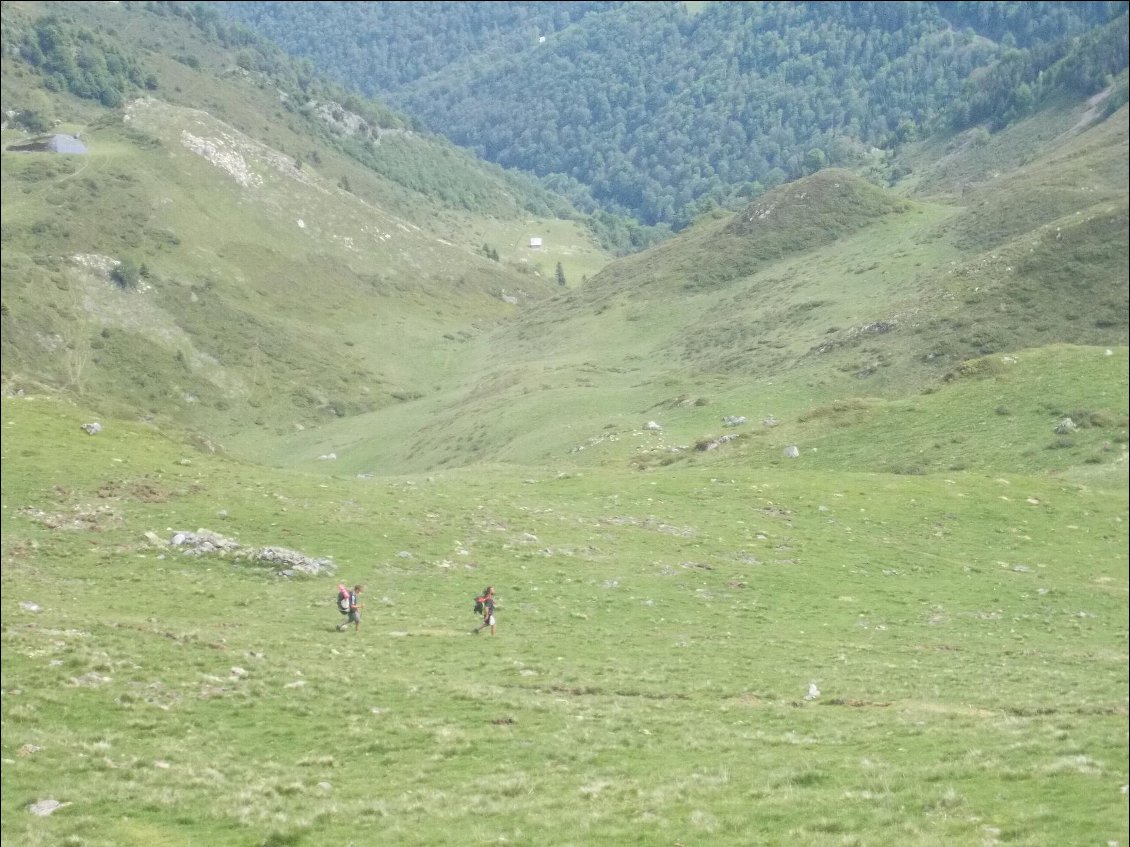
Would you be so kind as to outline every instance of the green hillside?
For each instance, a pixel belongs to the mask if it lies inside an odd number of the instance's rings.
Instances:
[[[264,454],[276,462],[302,464],[332,451],[343,468],[366,473],[380,468],[414,470],[493,458],[522,464],[583,454],[584,461],[638,462],[654,440],[677,451],[667,462],[694,456],[694,444],[720,436],[724,417],[788,420],[822,405],[858,398],[894,399],[930,391],[956,376],[1049,344],[1126,346],[1127,340],[1126,107],[1108,119],[1078,126],[1020,168],[969,189],[965,200],[932,194],[918,183],[919,198],[884,192],[846,172],[829,170],[771,192],[737,215],[719,213],[651,250],[615,262],[588,284],[544,300],[489,336],[474,380],[451,393],[381,415],[379,424],[397,437],[375,440],[366,435],[375,424],[366,417],[290,437]],[[1001,148],[1030,130],[1022,124],[1001,134]],[[651,418],[664,427],[662,439],[640,434]],[[1033,202],[1054,193],[1060,187],[1056,202]]]
[[[386,107],[341,90],[204,5],[4,3],[0,241],[2,380],[0,842],[31,847],[446,845],[907,845],[915,847],[1121,843],[1126,839],[1130,408],[1127,284],[1128,108],[1116,98],[1063,97],[996,131],[948,128],[905,147],[891,166],[907,178],[879,185],[871,168],[825,168],[758,194],[736,212],[712,209],[663,242],[618,259],[594,241],[593,223],[639,235],[626,220],[589,219],[519,176],[480,162]],[[337,584],[364,585],[361,628],[338,632]],[[472,600],[489,584],[498,596],[497,634],[473,634]],[[63,132],[87,152],[51,152]]]
[[[286,73],[250,72],[178,5],[136,9],[69,4],[49,8],[57,17],[34,20],[36,5],[11,4],[4,17],[6,45],[49,36],[65,51],[96,42],[104,56],[127,55],[152,78],[150,87],[122,92],[119,109],[65,92],[50,94],[55,83],[6,52],[3,99],[12,119],[3,134],[4,374],[9,391],[51,385],[95,399],[110,412],[140,411],[161,422],[196,428],[220,438],[255,421],[263,429],[309,425],[382,407],[433,392],[467,338],[553,290],[556,261],[575,282],[608,261],[578,219],[539,216],[539,193],[514,193],[519,183],[438,140],[404,128],[386,116],[381,125],[324,97],[335,92],[307,83],[288,92]],[[82,156],[20,151],[43,134],[28,131],[29,114],[80,135],[89,152]],[[545,234],[545,249],[535,255],[526,247],[532,235]],[[127,285],[113,279],[119,263],[135,270]],[[144,29],[140,47],[130,36]],[[380,113],[358,102],[359,112]]]

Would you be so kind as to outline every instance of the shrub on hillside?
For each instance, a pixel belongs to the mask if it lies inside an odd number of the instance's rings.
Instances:
[[[111,279],[120,287],[127,290],[133,290],[137,288],[139,284],[141,276],[141,268],[133,259],[126,258],[121,260],[117,266],[110,273]]]
[[[959,378],[992,376],[1003,372],[1007,366],[997,357],[983,357],[962,362],[955,370],[946,374],[944,380],[948,382]]]

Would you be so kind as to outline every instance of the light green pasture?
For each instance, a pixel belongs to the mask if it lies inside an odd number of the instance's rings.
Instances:
[[[107,420],[97,437],[78,429],[91,413],[43,399],[3,400],[3,841],[29,845],[645,844],[1020,845],[1121,842],[1127,830],[1127,492],[1029,475],[965,472],[904,476],[781,468],[675,466],[646,471],[489,466],[428,476],[337,479],[279,472],[199,453],[142,425]],[[176,530],[212,529],[249,547],[284,546],[336,562],[335,575],[291,579],[219,556],[188,556],[164,544]],[[339,633],[331,596],[338,579],[366,584],[362,631]],[[472,636],[471,598],[488,582],[498,593],[498,635]],[[28,810],[46,799],[65,804],[44,818]]]

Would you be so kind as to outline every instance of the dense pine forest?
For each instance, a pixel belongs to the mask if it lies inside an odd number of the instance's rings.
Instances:
[[[1056,94],[1090,95],[1114,83],[1120,89],[1109,109],[1126,100],[1127,5],[1115,2],[1017,2],[459,3],[455,4],[229,2],[222,9],[347,85],[384,100],[489,161],[532,174],[588,212],[630,215],[645,225],[678,230],[713,206],[735,207],[773,187],[830,165],[850,167],[880,182],[904,175],[888,153],[898,145],[927,133],[982,125],[992,133],[1022,118]]]

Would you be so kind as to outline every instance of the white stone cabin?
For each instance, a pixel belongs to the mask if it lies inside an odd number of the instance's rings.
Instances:
[[[543,244],[541,237],[534,236],[529,238],[529,249],[537,250],[541,248]]]

